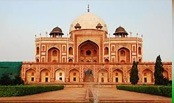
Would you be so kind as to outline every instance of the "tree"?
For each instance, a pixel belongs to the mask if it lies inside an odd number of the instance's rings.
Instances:
[[[14,79],[13,80],[13,85],[17,85],[24,84],[24,82],[20,76],[16,75]]]
[[[167,83],[165,83],[166,81],[163,75],[164,70],[163,66],[160,55],[158,57],[157,55],[155,66],[155,73],[154,71],[155,83],[157,85],[162,85]]]
[[[7,73],[6,74],[2,74],[2,77],[0,79],[0,85],[19,85],[24,84],[24,82],[19,75],[16,75],[13,80],[12,77],[9,77],[13,74]]]
[[[138,62],[136,62],[134,61],[131,69],[130,76],[130,80],[131,84],[135,85],[136,84],[137,84],[139,79],[138,72],[138,67],[137,69]]]
[[[11,85],[12,83],[12,81],[8,73],[4,74],[2,74],[2,77],[0,79],[0,85]]]

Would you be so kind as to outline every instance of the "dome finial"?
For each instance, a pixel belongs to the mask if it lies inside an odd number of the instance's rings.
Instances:
[[[88,3],[88,7],[87,11],[90,12],[89,5]]]

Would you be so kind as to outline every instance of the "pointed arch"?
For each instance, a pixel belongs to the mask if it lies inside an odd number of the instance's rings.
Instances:
[[[113,76],[113,82],[118,83],[122,83],[123,81],[123,71],[119,69],[115,69],[112,74]]]
[[[82,62],[95,62],[93,61],[98,62],[99,62],[99,47],[95,42],[88,40],[86,41],[85,41],[78,46],[78,53],[79,59],[78,57],[79,60],[77,61]]]
[[[108,82],[108,80],[109,74],[107,70],[102,69],[98,71],[98,82],[104,83]]]
[[[142,79],[143,83],[148,83],[146,84],[153,83],[153,72],[149,69],[145,69],[144,71],[143,69],[142,75]]]
[[[138,54],[141,55],[142,54],[141,49],[141,47],[138,47]]]
[[[130,50],[128,48],[124,47],[123,47],[119,49],[118,50],[118,62],[130,62]]]
[[[32,83],[36,81],[36,71],[32,69],[30,69],[26,71],[26,79],[27,83]]]
[[[105,63],[109,63],[109,60],[107,59],[105,59]]]
[[[42,69],[40,73],[40,76],[41,82],[50,82],[50,71],[47,69]]]
[[[109,49],[110,48],[106,47],[104,49],[104,55],[108,55],[109,53]]]
[[[65,71],[61,69],[57,69],[55,72],[55,81],[57,81],[60,82],[58,81],[65,82]]]
[[[49,49],[48,52],[48,62],[60,62],[60,53],[59,49],[55,48],[57,47],[53,47]]]
[[[69,55],[73,55],[73,48],[71,47],[69,47]]]
[[[71,69],[69,72],[69,76],[70,82],[79,82],[80,80],[80,74],[79,70],[75,69]]]
[[[36,55],[38,55],[40,50],[40,48],[38,46],[36,49]]]

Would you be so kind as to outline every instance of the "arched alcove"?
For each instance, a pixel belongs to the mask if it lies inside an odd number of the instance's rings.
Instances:
[[[79,62],[95,62],[93,61],[98,62],[99,62],[99,48],[97,44],[92,41],[88,40],[80,44],[78,48]]]
[[[129,49],[128,49],[124,47],[123,47],[119,49],[118,52],[118,62],[130,62],[130,53]]]
[[[48,51],[48,62],[60,62],[60,53],[59,49],[58,49],[54,47],[52,49],[51,47]]]

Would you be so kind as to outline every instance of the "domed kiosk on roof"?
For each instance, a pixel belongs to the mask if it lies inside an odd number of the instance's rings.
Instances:
[[[83,14],[75,19],[70,26],[70,30],[69,31],[70,33],[75,30],[84,29],[95,29],[95,30],[97,29],[105,31],[107,34],[108,32],[106,23],[101,19],[101,18],[90,12],[87,12]],[[99,29],[98,27],[99,25]]]
[[[112,35],[124,37],[128,35],[128,34],[124,28],[120,26],[117,28],[116,27],[115,33]]]
[[[55,37],[64,35],[62,32],[61,28],[57,27],[53,28],[53,29],[50,33],[49,35],[52,37]]]

